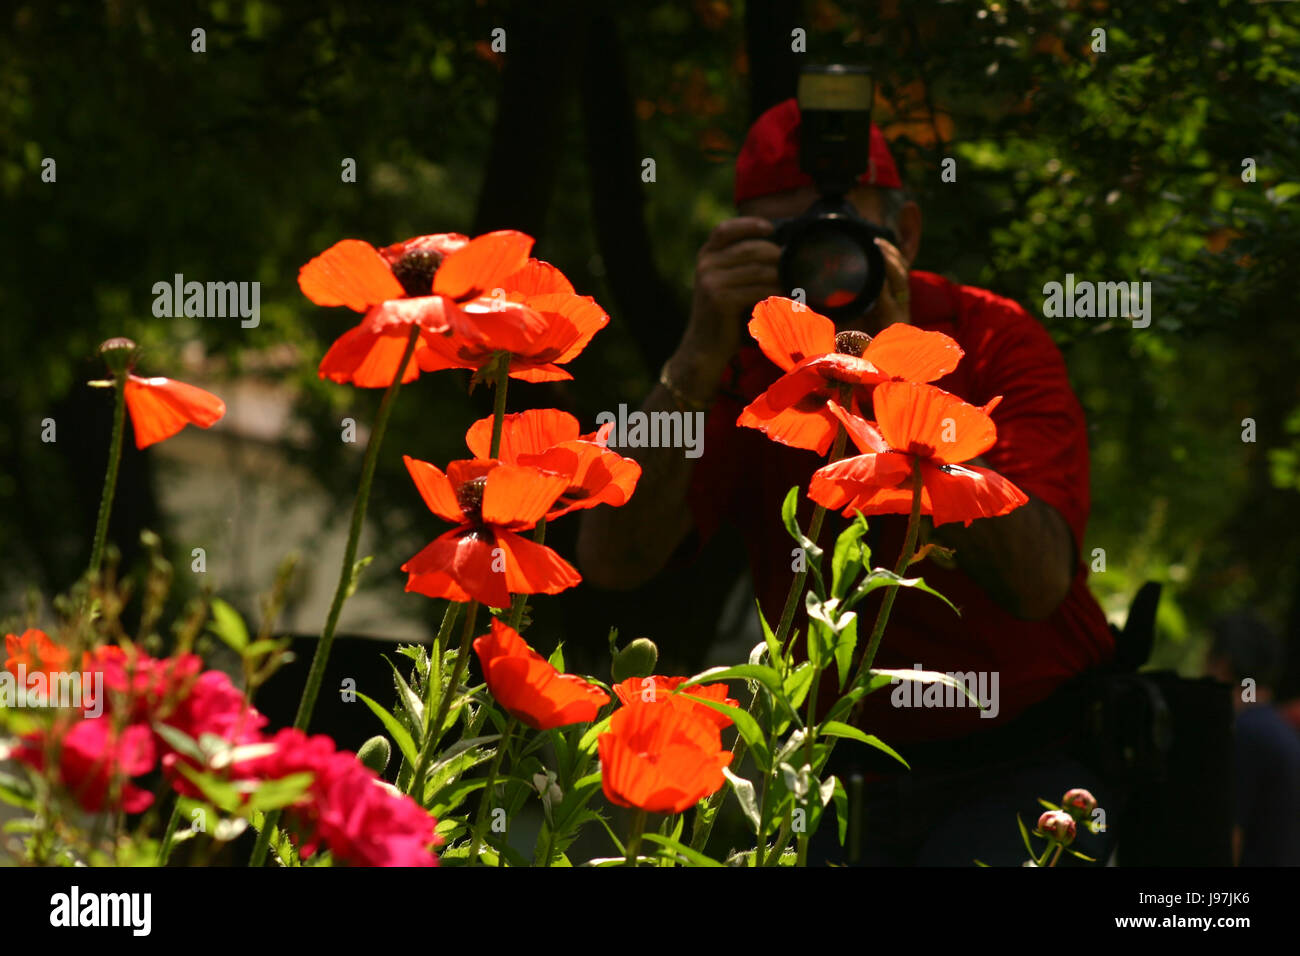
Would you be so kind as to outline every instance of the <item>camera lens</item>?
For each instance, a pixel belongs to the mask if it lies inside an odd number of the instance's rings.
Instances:
[[[785,245],[780,264],[781,283],[790,290],[803,289],[803,301],[814,311],[836,320],[851,318],[866,312],[878,297],[884,278],[883,256],[873,242],[879,232],[861,221],[838,216],[827,217],[807,219],[793,227]]]
[[[848,305],[858,298],[865,288],[869,277],[870,267],[860,243],[854,238],[837,229],[816,229],[801,237],[801,242],[791,251],[790,266],[793,273],[804,278],[804,288],[808,304],[814,308],[820,305],[829,309],[837,309]]]

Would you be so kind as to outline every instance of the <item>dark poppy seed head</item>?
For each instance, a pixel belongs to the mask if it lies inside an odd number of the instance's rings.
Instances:
[[[482,523],[482,505],[487,479],[485,475],[463,482],[456,491],[458,503],[468,519],[473,523]]]
[[[393,273],[409,297],[427,296],[431,294],[433,276],[443,259],[442,254],[429,250],[414,250],[405,254],[392,267]]]
[[[860,357],[871,340],[871,336],[861,331],[842,331],[836,334],[835,343],[835,349],[837,353]]]

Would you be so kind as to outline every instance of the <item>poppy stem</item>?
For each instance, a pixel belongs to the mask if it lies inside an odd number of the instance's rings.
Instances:
[[[783,647],[791,629],[796,612],[803,594],[808,574],[806,564],[811,556],[805,555],[805,569],[797,573],[789,590],[778,628],[775,635],[777,643]],[[824,506],[818,505],[814,511],[807,536],[815,543],[819,538],[826,511]],[[840,425],[827,462],[834,462],[842,458],[848,435],[844,427]]]
[[[125,412],[125,373],[115,376],[115,409],[106,474],[98,514],[89,570],[92,577],[97,576],[102,566],[108,526],[114,498],[123,441]]]
[[[921,499],[923,484],[919,459],[914,459],[911,474],[913,497],[904,546],[894,572],[895,577],[901,577],[906,570],[915,551],[920,528]],[[867,650],[858,672],[858,679],[868,673],[877,651],[895,599],[899,589],[898,585],[888,586],[874,625]]]
[[[362,473],[355,500],[339,579],[322,633],[315,652],[293,726],[302,732],[307,730],[324,677],[342,607],[353,589],[356,571],[355,564],[359,539],[363,527],[376,465],[386,428],[403,376],[411,361],[420,333],[420,326],[412,325],[405,349],[393,379],[385,391],[368,441],[362,468]],[[250,866],[262,866],[269,848],[271,830],[278,824],[281,811],[275,810],[267,814],[250,862]]]
[[[471,846],[467,865],[471,867],[476,866],[479,860],[479,848],[482,841],[484,827],[493,797],[493,792],[504,755],[508,748],[511,737],[518,723],[517,719],[511,715],[504,730],[488,774],[483,797],[480,801],[475,821]]]
[[[468,657],[470,653],[479,603],[472,599],[468,604],[463,630],[455,664],[446,692],[441,697],[437,713],[427,732],[419,755],[412,782],[411,796],[422,806],[424,805],[424,786],[432,757],[442,736],[444,725],[460,681],[466,669]]]
[[[638,808],[633,817],[629,832],[629,837],[626,846],[625,866],[636,866],[638,854],[642,839],[646,817],[646,810]]]
[[[181,801],[179,794],[174,802],[172,811],[157,857],[156,865],[160,867],[166,867],[172,848],[175,834],[178,828],[181,812]]]
[[[525,604],[526,595],[519,593],[514,594],[508,625],[518,633]],[[544,544],[547,520],[544,515],[538,522],[535,528],[533,539],[539,545]]]
[[[509,378],[510,353],[503,351],[497,351],[493,357],[497,363],[496,378],[494,384],[495,389],[492,433],[490,448],[490,457],[496,459],[499,454],[502,437]]]

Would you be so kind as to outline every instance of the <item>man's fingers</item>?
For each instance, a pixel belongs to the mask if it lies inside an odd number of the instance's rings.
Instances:
[[[735,219],[725,220],[713,229],[701,250],[702,253],[722,249],[741,240],[767,236],[773,232],[773,226],[768,220],[757,217],[740,217]]]
[[[711,281],[715,287],[729,289],[749,285],[762,285],[777,288],[779,277],[777,268],[773,265],[760,263],[742,263],[731,267],[713,271]]]
[[[758,263],[768,265],[774,268],[780,259],[781,251],[775,244],[757,239],[750,239],[737,242],[723,250],[702,252],[699,262],[699,266],[711,268],[727,268],[750,263]]]

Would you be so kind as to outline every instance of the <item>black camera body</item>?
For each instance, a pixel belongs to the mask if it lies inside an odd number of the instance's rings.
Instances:
[[[874,241],[879,237],[897,245],[895,233],[862,218],[847,197],[861,172],[869,167],[873,82],[865,68],[835,65],[806,67],[799,78],[800,168],[813,179],[820,196],[803,214],[792,219],[775,220],[772,241],[783,247],[778,266],[780,281],[792,297],[800,297],[809,308],[836,321],[854,319],[866,313],[879,297],[885,278],[885,259]]]

